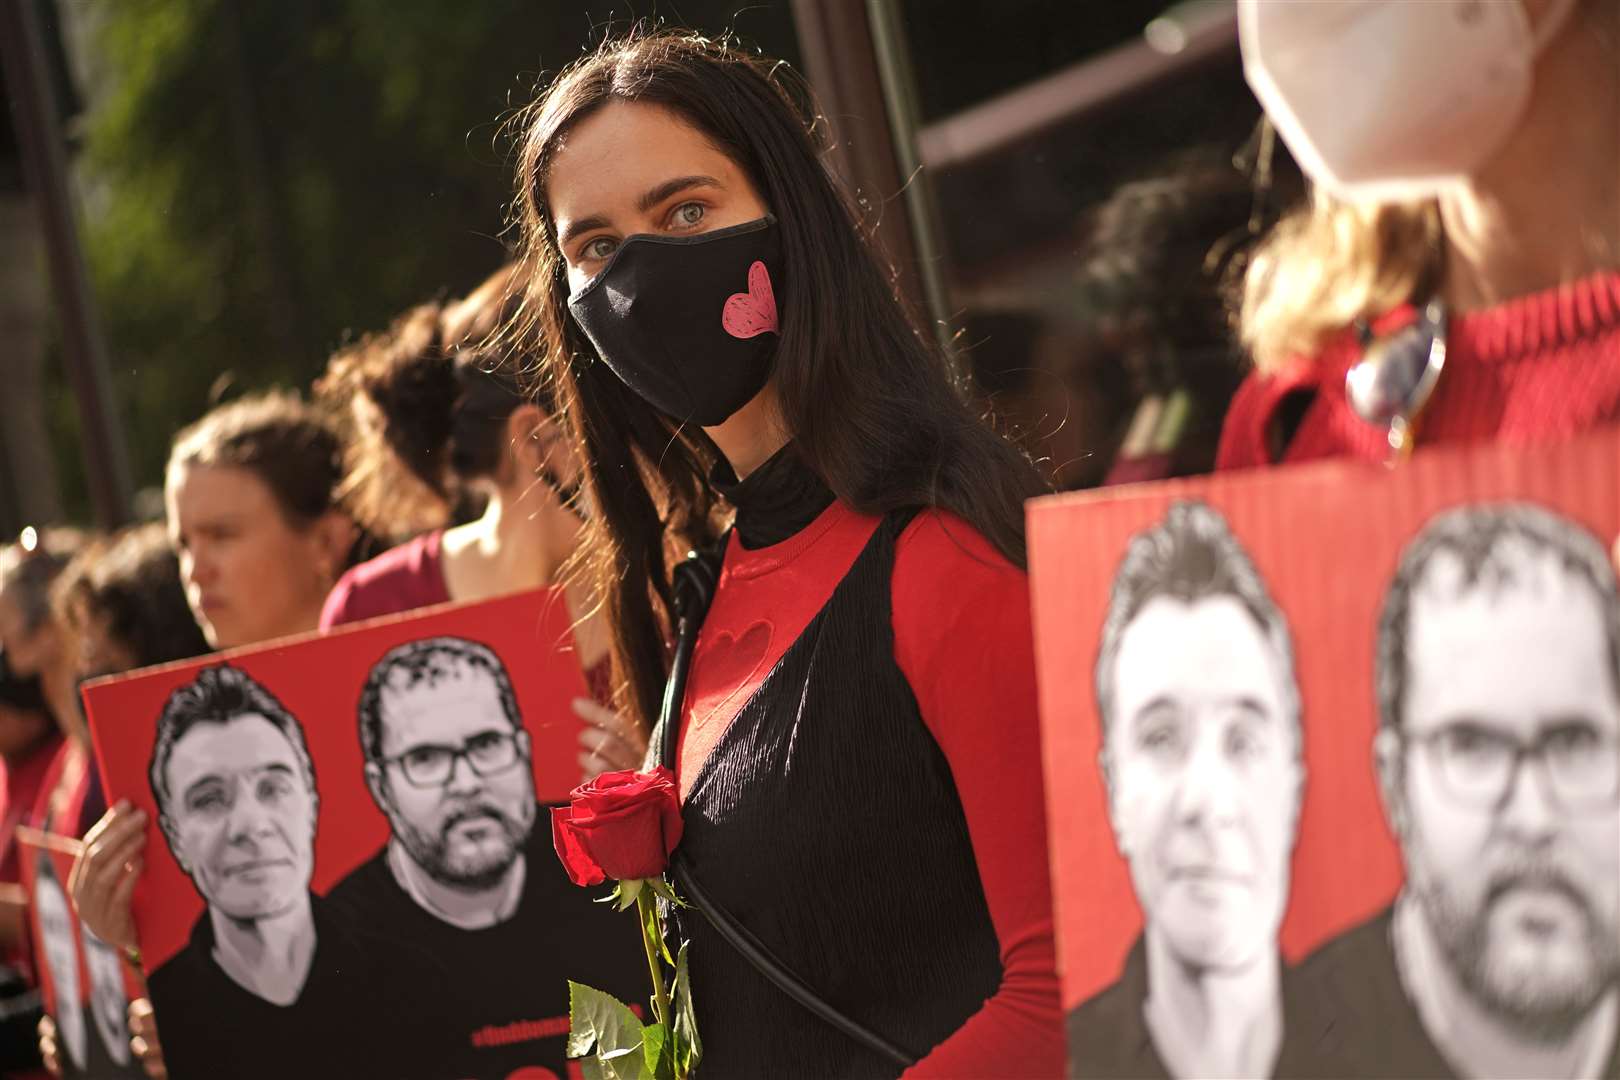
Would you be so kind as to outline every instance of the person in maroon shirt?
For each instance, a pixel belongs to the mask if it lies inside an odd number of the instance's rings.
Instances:
[[[599,703],[611,693],[606,631],[581,586],[561,584],[558,569],[573,555],[580,535],[579,465],[551,417],[552,404],[543,387],[529,388],[523,375],[531,357],[502,333],[516,307],[510,265],[495,273],[461,302],[422,304],[396,319],[390,328],[335,354],[316,386],[318,398],[349,423],[344,488],[361,522],[377,535],[396,536],[427,528],[425,532],[348,571],[334,586],[321,612],[321,629],[452,601],[469,602],[556,584],[575,616],[574,641],[596,700],[578,699],[573,708],[585,723],[579,760],[587,779],[606,769],[634,766],[645,752],[645,735]],[[448,525],[459,508],[482,501],[482,511],[470,522]]]
[[[677,622],[690,675],[656,747],[679,772],[685,825],[675,883],[691,897],[701,876],[710,917],[725,908],[843,1020],[825,1021],[701,919],[684,916],[705,1076],[1059,1076],[1062,1066],[1021,503],[1043,488],[1031,463],[968,412],[932,339],[908,315],[830,172],[785,65],[693,34],[662,33],[615,39],[559,76],[526,117],[517,198],[524,238],[524,281],[569,432],[587,465],[585,489],[595,508],[583,546],[610,616],[624,709],[646,723],[658,715]],[[723,519],[732,518],[707,618],[693,643],[694,607],[677,619],[670,563],[689,549],[714,549]]]
[[[1391,427],[1400,446],[1470,440],[1526,443],[1564,437],[1620,418],[1620,8],[1607,0],[1514,0],[1493,4],[1365,4],[1365,18],[1390,18],[1383,36],[1344,26],[1290,38],[1285,20],[1330,17],[1329,6],[1245,2],[1243,49],[1250,78],[1281,134],[1317,186],[1312,201],[1279,224],[1251,259],[1242,311],[1242,335],[1259,368],[1241,388],[1228,413],[1217,463],[1221,469],[1344,456],[1381,460],[1391,457]],[[1511,106],[1491,104],[1501,82],[1524,79]]]

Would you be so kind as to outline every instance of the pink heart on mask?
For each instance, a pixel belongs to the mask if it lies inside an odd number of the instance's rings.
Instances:
[[[772,285],[766,265],[757,259],[750,267],[748,274],[749,292],[733,294],[726,300],[723,311],[722,324],[727,333],[736,338],[746,339],[768,332],[778,332],[778,313]]]

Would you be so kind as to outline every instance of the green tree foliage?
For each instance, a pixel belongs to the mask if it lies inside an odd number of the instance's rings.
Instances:
[[[346,336],[381,327],[396,313],[423,299],[466,291],[504,261],[503,224],[512,181],[500,120],[529,99],[539,77],[568,63],[613,28],[645,15],[714,32],[733,27],[744,40],[796,61],[788,2],[583,3],[541,0],[121,0],[91,6],[87,77],[92,89],[79,164],[86,209],[86,242],[139,484],[157,485],[171,433],[208,408],[211,390],[224,375],[238,388],[307,384]],[[56,409],[58,436],[72,440],[71,417]],[[61,448],[64,463],[78,458],[70,444]]]

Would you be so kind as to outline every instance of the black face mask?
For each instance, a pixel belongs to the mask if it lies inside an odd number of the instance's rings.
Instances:
[[[654,407],[679,422],[711,427],[721,424],[761,391],[770,374],[779,338],[777,296],[782,287],[780,241],[775,218],[767,216],[756,221],[695,236],[636,235],[626,239],[595,278],[567,302],[572,316],[617,377]]]

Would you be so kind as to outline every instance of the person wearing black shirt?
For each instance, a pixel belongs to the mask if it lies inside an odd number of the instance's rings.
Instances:
[[[165,1064],[175,1080],[218,1077],[259,1078],[319,1077],[346,1080],[362,1077],[415,1077],[450,1080],[427,1069],[427,1062],[442,1055],[436,1011],[423,1002],[430,985],[395,983],[388,954],[400,950],[401,944],[361,934],[319,897],[308,897],[316,945],[295,1000],[279,1004],[244,986],[218,963],[215,921],[206,913],[194,926],[188,945],[151,975],[149,989],[161,1027]],[[416,951],[411,962],[426,969],[428,957]]]
[[[1111,1080],[1171,1080],[1172,1072],[1159,1053],[1143,1007],[1150,996],[1145,942],[1139,938],[1127,955],[1119,980],[1069,1013],[1067,1028],[1072,1077],[1105,1077]],[[1298,968],[1279,965],[1282,1039],[1269,1075],[1290,1080],[1343,1080],[1331,1073],[1318,1071],[1319,1054],[1308,1044],[1307,1035],[1295,1018],[1297,1002],[1309,991],[1300,985]]]
[[[391,942],[410,943],[443,964],[446,977],[435,984],[440,1020],[453,1049],[441,1068],[445,1077],[502,1080],[519,1068],[540,1066],[565,1077],[569,979],[596,986],[631,1004],[648,995],[645,963],[635,922],[572,886],[550,846],[548,832],[533,830],[538,811],[527,735],[504,664],[488,647],[464,639],[443,637],[408,643],[391,650],[374,666],[359,700],[359,724],[369,790],[391,824],[392,837],[378,853],[335,885],[328,897],[358,923]],[[411,982],[425,978],[412,953],[384,950],[392,981]]]

